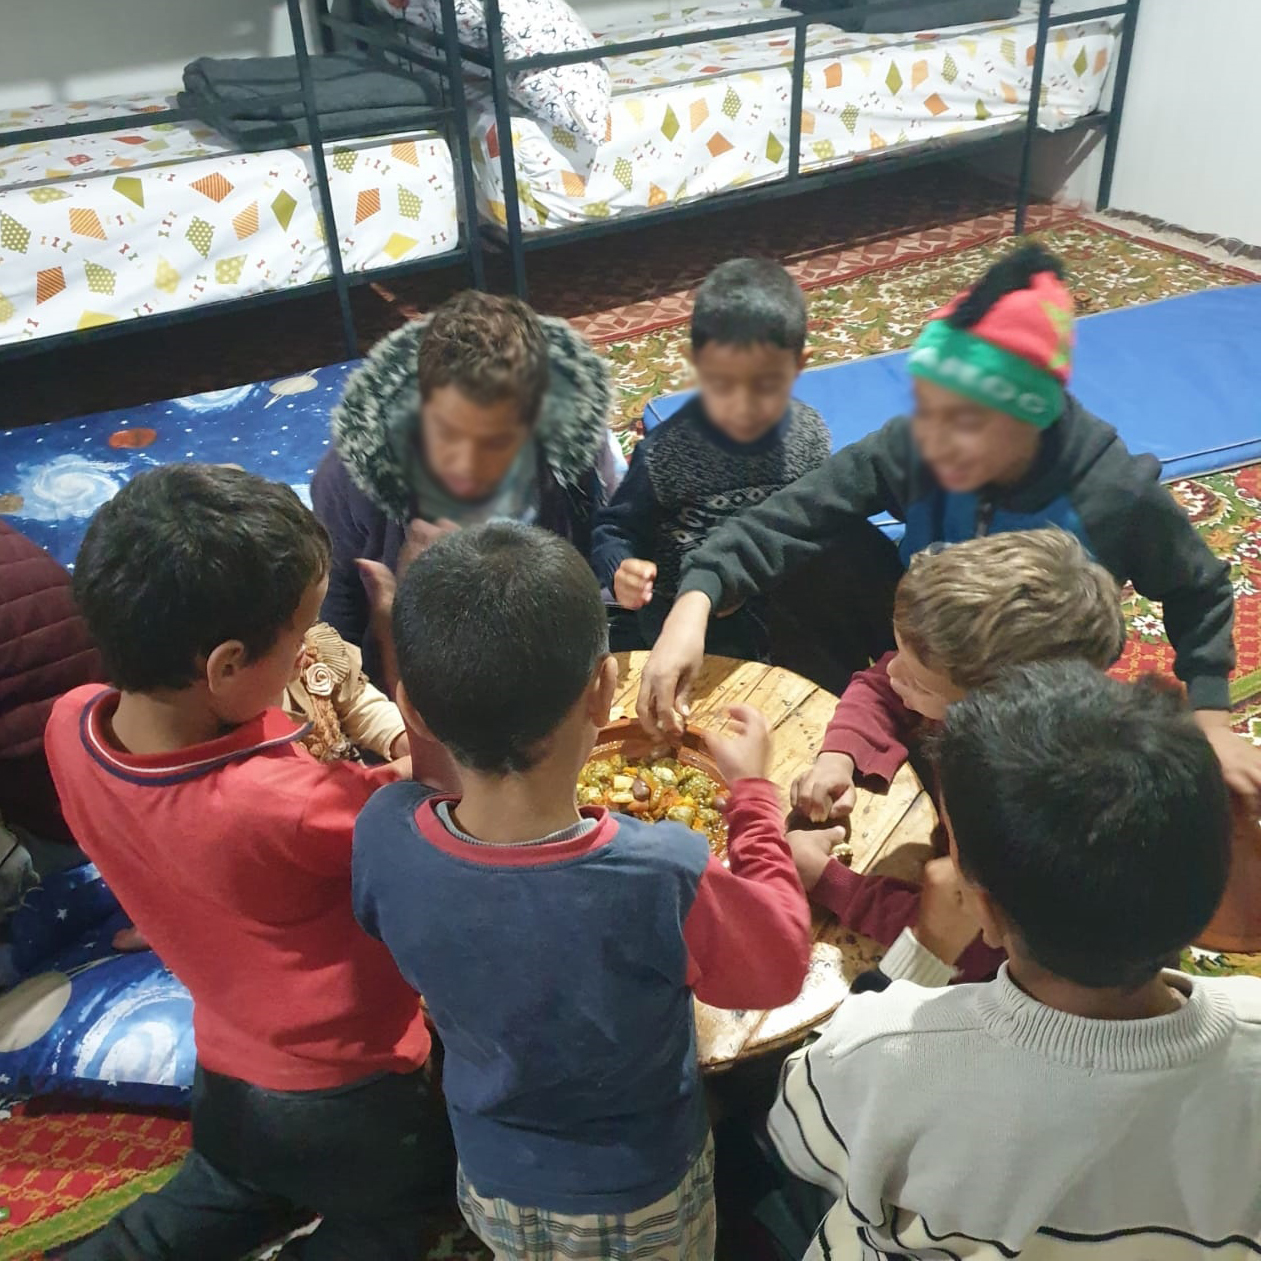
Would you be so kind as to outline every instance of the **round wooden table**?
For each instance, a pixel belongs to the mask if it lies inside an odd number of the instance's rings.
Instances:
[[[873,966],[883,950],[874,943],[842,928],[829,914],[815,912],[813,958],[800,996],[790,1005],[770,1011],[726,1011],[696,1003],[699,1058],[704,1070],[720,1072],[747,1058],[791,1045],[827,1019],[847,993],[850,979]],[[692,690],[690,724],[722,730],[726,708],[739,703],[752,705],[768,717],[774,740],[770,779],[779,787],[787,812],[788,790],[795,777],[811,765],[838,698],[799,676],[777,667],[708,656]],[[929,838],[936,819],[932,803],[908,765],[900,770],[885,794],[859,790],[851,822],[852,868],[914,878],[931,853]],[[617,654],[621,676],[613,717],[633,716],[647,652]]]

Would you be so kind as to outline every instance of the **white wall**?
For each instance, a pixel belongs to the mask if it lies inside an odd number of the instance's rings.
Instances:
[[[1114,208],[1139,212],[1195,230],[1261,244],[1261,143],[1256,126],[1261,115],[1255,57],[1261,44],[1261,0],[1143,0],[1124,114],[1112,195]]]
[[[1261,44],[1261,0],[1143,0],[1134,47],[1110,202],[1112,208],[1138,212],[1181,227],[1261,245],[1261,141],[1257,137],[1255,51]],[[1039,136],[1033,169],[1033,186],[1038,193],[1093,207],[1102,163],[1103,133],[1099,132]],[[976,164],[988,174],[1014,179],[1018,162],[1018,140]]]
[[[0,6],[7,10],[0,45],[0,108],[175,88],[180,84],[183,65],[201,55],[238,56],[283,54],[292,51],[286,7],[267,0],[60,0],[46,4],[24,0],[0,0]]]

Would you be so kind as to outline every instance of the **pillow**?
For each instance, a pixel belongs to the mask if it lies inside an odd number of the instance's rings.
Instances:
[[[603,144],[608,134],[611,87],[610,75],[602,60],[586,63],[514,74],[509,79],[509,92],[514,99],[535,116],[579,135],[594,145]],[[500,0],[504,52],[509,59],[599,47],[590,32],[576,12],[563,0]],[[433,31],[441,30],[441,0],[374,0],[379,9]],[[488,47],[482,0],[454,0],[460,40],[481,50]]]
[[[119,955],[111,947],[112,936],[129,923],[95,868],[89,865],[48,877],[13,920],[15,954],[27,964],[25,979],[0,997],[0,1086],[4,1093],[71,1093],[147,1105],[180,1105],[188,1102],[195,1065],[191,996],[150,950]],[[32,965],[32,957],[44,946],[53,951]]]
[[[831,20],[833,24],[847,31],[868,33],[891,34],[933,30],[943,27],[1010,18],[1018,12],[1020,0],[911,0],[870,13],[862,0],[853,0],[848,6],[854,15],[843,14]],[[788,6],[802,13],[818,12],[837,7],[836,0],[789,0]],[[871,0],[882,6],[887,6],[890,0]]]

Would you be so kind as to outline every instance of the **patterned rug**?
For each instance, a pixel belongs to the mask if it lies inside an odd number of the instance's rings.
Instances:
[[[178,1162],[187,1141],[187,1127],[180,1119],[73,1104],[62,1112],[46,1103],[0,1109],[0,1261],[40,1256],[40,1251],[98,1226],[138,1194],[160,1184]],[[928,314],[976,276],[1008,243],[999,239],[1002,217],[981,215],[964,228],[940,224],[895,240],[806,250],[789,259],[801,280],[811,286],[812,351],[816,363],[829,363],[906,347]],[[1243,271],[1157,246],[1093,221],[1046,212],[1042,236],[1068,262],[1081,312],[1094,312],[1255,278]],[[1238,603],[1236,635],[1241,661],[1235,687],[1239,729],[1261,739],[1261,466],[1177,484],[1173,489],[1215,552],[1231,560]],[[602,340],[617,370],[618,422],[629,446],[635,438],[643,406],[651,396],[687,385],[685,303],[695,261],[666,299],[644,304],[624,282],[597,313],[587,315],[588,332]],[[1121,672],[1169,668],[1158,611],[1132,595],[1126,605],[1133,636]],[[425,1254],[430,1261],[478,1261],[486,1255],[453,1217]],[[1207,972],[1261,970],[1261,957],[1188,955],[1185,966]],[[263,365],[254,378],[306,369]]]

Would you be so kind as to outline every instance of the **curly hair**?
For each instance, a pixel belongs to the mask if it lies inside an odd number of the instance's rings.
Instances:
[[[518,400],[523,421],[532,426],[539,414],[548,383],[548,352],[544,330],[536,313],[518,298],[468,291],[458,294],[435,309],[419,345],[417,369],[421,400],[428,399],[435,390],[451,384],[471,400],[486,406],[510,398]]]
[[[975,538],[937,552],[916,555],[896,591],[894,625],[900,640],[926,665],[965,691],[988,683],[1006,667],[1046,660],[1080,658],[1101,669],[1113,664],[1125,644],[1125,628],[1117,583],[1103,567],[1092,561],[1075,536],[1054,527]]]

